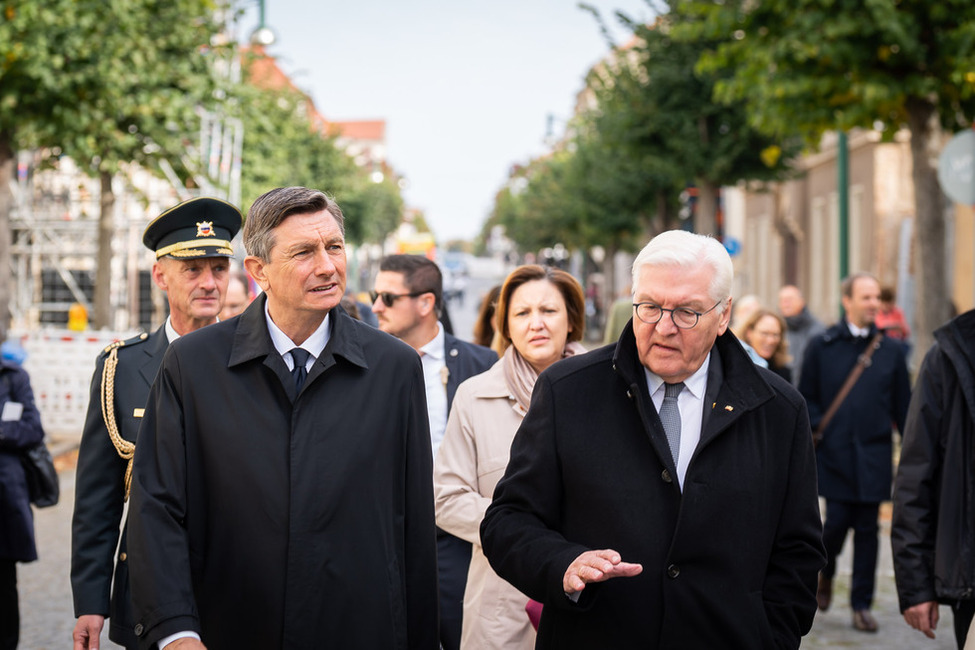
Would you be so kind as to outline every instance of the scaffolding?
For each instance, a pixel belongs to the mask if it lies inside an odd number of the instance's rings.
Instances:
[[[46,157],[36,150],[19,153],[17,179],[14,185],[14,207],[11,217],[11,259],[13,283],[10,306],[13,328],[24,331],[67,322],[67,309],[76,302],[91,310],[94,273],[98,258],[98,232],[100,205],[99,179],[85,175],[69,157],[59,157],[49,169],[41,166]],[[111,261],[111,291],[112,319],[109,329],[122,330],[148,326],[149,317],[146,313],[147,276],[154,258],[142,245],[141,236],[150,220],[175,203],[200,195],[219,197],[240,205],[240,165],[243,130],[238,120],[222,120],[203,112],[199,151],[189,149],[186,158],[207,161],[193,180],[198,189],[188,190],[164,159],[159,160],[160,176],[132,163],[113,178],[112,187],[115,196]],[[164,310],[160,297],[155,296],[157,314]]]

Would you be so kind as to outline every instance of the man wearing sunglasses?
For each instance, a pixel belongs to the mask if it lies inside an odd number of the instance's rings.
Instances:
[[[372,294],[372,309],[378,320],[380,329],[406,342],[420,354],[424,375],[432,449],[435,457],[444,435],[449,409],[458,386],[465,380],[490,368],[498,359],[495,352],[487,348],[463,341],[444,331],[439,321],[443,306],[442,271],[433,261],[419,255],[391,255],[382,259]],[[440,642],[444,650],[458,650],[460,643],[464,592],[471,555],[471,544],[439,529],[437,534],[440,599]]]
[[[641,252],[633,264],[633,316],[615,344],[561,361],[539,375],[528,412],[512,443],[510,460],[479,530],[483,549],[495,572],[529,597],[544,603],[535,648],[581,649],[596,648],[796,648],[814,620],[817,573],[824,564],[813,446],[805,402],[793,386],[777,375],[754,364],[728,329],[734,268],[726,249],[713,238],[672,230],[655,237]]]

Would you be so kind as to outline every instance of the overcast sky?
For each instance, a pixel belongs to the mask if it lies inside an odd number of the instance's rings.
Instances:
[[[310,94],[323,117],[332,120],[386,119],[388,162],[409,182],[404,194],[408,205],[423,210],[438,240],[476,237],[512,164],[524,162],[545,151],[547,116],[552,113],[557,134],[571,115],[576,94],[583,86],[585,73],[609,51],[594,18],[571,0],[494,0],[490,2],[415,0],[266,0],[266,22],[278,39],[268,50],[301,89]],[[591,0],[602,13],[617,43],[626,41],[629,35],[612,15],[617,9],[636,19],[647,21],[652,14],[645,0]],[[247,37],[257,21],[257,3],[252,2],[242,23],[241,36]]]

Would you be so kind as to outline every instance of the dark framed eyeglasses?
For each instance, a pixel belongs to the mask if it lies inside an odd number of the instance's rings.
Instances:
[[[684,307],[669,309],[663,308],[653,302],[640,302],[633,305],[637,316],[640,320],[648,324],[657,324],[663,316],[664,312],[669,312],[675,326],[682,329],[692,329],[697,325],[701,317],[712,311],[723,301],[719,300],[708,310],[700,312]]]
[[[401,294],[396,294],[389,292],[381,292],[371,291],[369,294],[373,304],[380,298],[385,306],[391,308],[398,299],[406,297],[417,297],[429,292],[416,292]]]

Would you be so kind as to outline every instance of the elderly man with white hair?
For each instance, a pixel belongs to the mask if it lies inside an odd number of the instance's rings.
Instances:
[[[813,446],[804,399],[786,380],[752,363],[728,328],[733,270],[728,254],[716,239],[672,230],[655,237],[638,256],[633,265],[633,317],[616,344],[556,363],[538,377],[529,411],[515,437],[507,467],[480,529],[483,551],[498,574],[543,606],[536,648],[797,648],[815,616],[817,573],[824,565]]]

